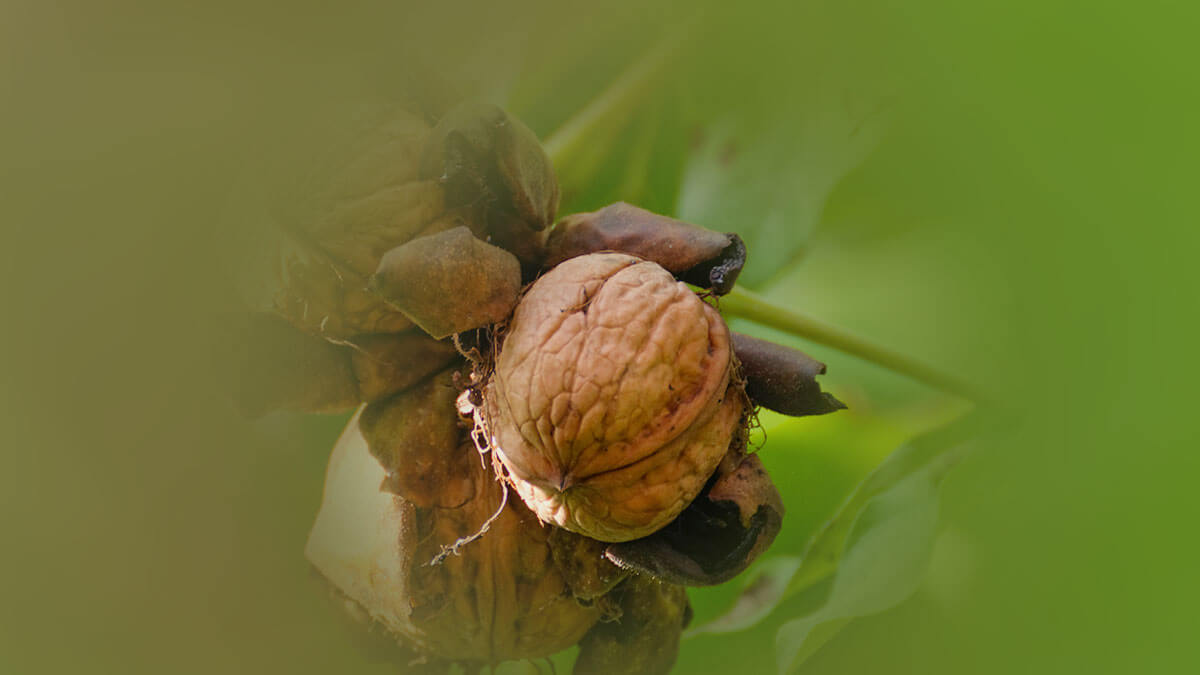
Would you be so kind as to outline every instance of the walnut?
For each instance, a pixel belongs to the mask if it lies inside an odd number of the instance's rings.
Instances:
[[[843,406],[816,384],[825,366],[797,351],[729,332],[713,299],[732,290],[747,255],[742,240],[620,203],[555,221],[560,191],[549,161],[530,130],[495,107],[466,104],[434,115],[399,111],[361,120],[368,133],[343,142],[279,216],[290,243],[276,251],[278,280],[266,312],[249,316],[234,343],[242,408],[253,415],[280,408],[330,413],[360,405],[331,456],[322,504],[305,552],[347,612],[383,634],[406,672],[446,673],[454,662],[471,672],[504,660],[546,656],[578,643],[575,674],[661,675],[671,668],[690,611],[684,586],[716,584],[734,577],[770,545],[781,525],[783,502],[756,456],[747,453],[745,428],[756,404],[793,415],[829,413]]]
[[[483,416],[494,450],[519,495],[541,520],[605,542],[626,541],[648,535],[670,522],[698,495],[724,455],[747,410],[738,384],[732,380],[730,334],[718,312],[658,264],[624,254],[604,253],[576,257],[563,263],[534,283],[515,310],[496,360],[494,375],[486,389]]]

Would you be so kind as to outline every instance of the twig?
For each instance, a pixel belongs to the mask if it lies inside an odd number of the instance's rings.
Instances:
[[[744,318],[769,327],[775,328],[868,361],[913,378],[938,389],[981,404],[985,398],[983,394],[965,382],[905,355],[876,344],[846,331],[772,303],[758,294],[736,286],[721,302],[721,310],[731,316]]]

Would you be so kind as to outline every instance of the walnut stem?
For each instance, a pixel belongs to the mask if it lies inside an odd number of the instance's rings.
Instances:
[[[758,294],[740,287],[736,287],[720,301],[720,309],[727,315],[746,319],[765,325],[860,358],[913,378],[938,389],[981,404],[986,397],[971,385],[912,358],[881,346],[839,328],[772,303]]]

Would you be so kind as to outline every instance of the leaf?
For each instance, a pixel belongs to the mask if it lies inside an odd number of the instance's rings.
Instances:
[[[977,422],[973,415],[956,420],[908,441],[896,450],[858,486],[832,519],[812,538],[805,552],[802,565],[789,585],[788,594],[793,595],[806,589],[825,577],[836,567],[851,532],[866,508],[896,486],[920,471],[936,469],[938,478],[962,457],[961,444],[971,436]]]
[[[962,414],[947,417],[947,410],[920,421],[910,419],[903,429],[876,417],[831,418],[832,426],[815,428],[795,418],[780,418],[782,424],[771,424],[771,415],[766,415],[770,450],[759,454],[771,462],[772,473],[782,480],[781,489],[807,498],[788,514],[794,544],[782,538],[776,542],[776,550],[795,553],[770,557],[752,568],[740,585],[731,606],[726,601],[711,620],[690,630],[688,636],[743,631],[761,623],[785,600],[829,579],[836,568],[836,551],[831,565],[820,565],[817,541],[844,546],[846,535],[872,485],[884,487],[891,482],[883,466],[917,466],[926,460],[907,451],[914,433],[923,436],[931,429],[941,429]],[[827,462],[836,460],[854,465],[848,474]],[[815,591],[805,607],[810,608],[824,600]],[[911,439],[885,455],[883,449],[896,447],[904,439]],[[826,461],[813,461],[824,454]],[[796,576],[803,567],[803,576]]]
[[[970,415],[901,446],[859,486],[835,516],[811,541],[801,564],[784,593],[784,598],[804,592],[808,600],[806,613],[785,623],[776,634],[777,665],[780,673],[791,672],[852,618],[880,612],[903,601],[918,587],[924,575],[936,531],[938,512],[938,492],[942,478],[963,456],[978,421]]]
[[[831,640],[853,620],[849,618],[841,618],[824,622],[814,627],[808,634],[806,639],[793,657],[795,663],[800,665]]]
[[[827,90],[788,108],[778,110],[758,128],[744,120],[728,120],[712,129],[686,167],[677,207],[679,218],[721,231],[735,231],[744,239],[753,256],[741,281],[752,287],[763,284],[779,270],[799,257],[816,226],[828,197],[840,180],[867,157],[878,141],[883,127],[876,106],[862,106],[859,111],[849,110],[837,91]]]
[[[760,562],[748,576],[735,603],[726,613],[711,621],[688,631],[683,637],[688,638],[707,633],[728,633],[747,629],[755,625],[771,613],[784,596],[789,582],[800,565],[801,559],[797,556],[776,556]]]

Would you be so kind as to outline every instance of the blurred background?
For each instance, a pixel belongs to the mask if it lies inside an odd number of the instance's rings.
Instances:
[[[0,230],[2,466],[0,484],[0,671],[8,673],[397,673],[359,648],[330,606],[301,553],[321,496],[324,462],[346,418],[290,415],[242,420],[228,404],[222,317],[238,305],[235,263],[248,221],[245,198],[272,182],[271,169],[314,111],[339,101],[387,101],[436,82],[459,95],[496,102],[527,123],[551,148],[564,190],[563,215],[623,200],[746,238],[750,253],[744,284],[775,303],[838,326],[954,375],[990,397],[993,419],[928,504],[934,524],[882,553],[914,562],[909,573],[880,581],[886,600],[862,617],[830,623],[802,664],[789,650],[788,623],[813,613],[807,593],[772,603],[746,629],[685,639],[676,673],[776,673],[782,664],[804,673],[1057,673],[1196,672],[1197,530],[1198,433],[1193,422],[1196,316],[1197,11],[1183,2],[873,2],[720,3],[397,3],[367,6],[134,3],[7,3],[0,10]],[[763,416],[764,458],[789,508],[784,530],[757,577],[691,593],[698,626],[723,614],[750,580],[790,566],[851,491],[897,447],[963,413],[962,402],[885,368],[738,318],[735,328],[800,346],[830,365],[824,388],[850,404],[850,411],[810,420]]]

